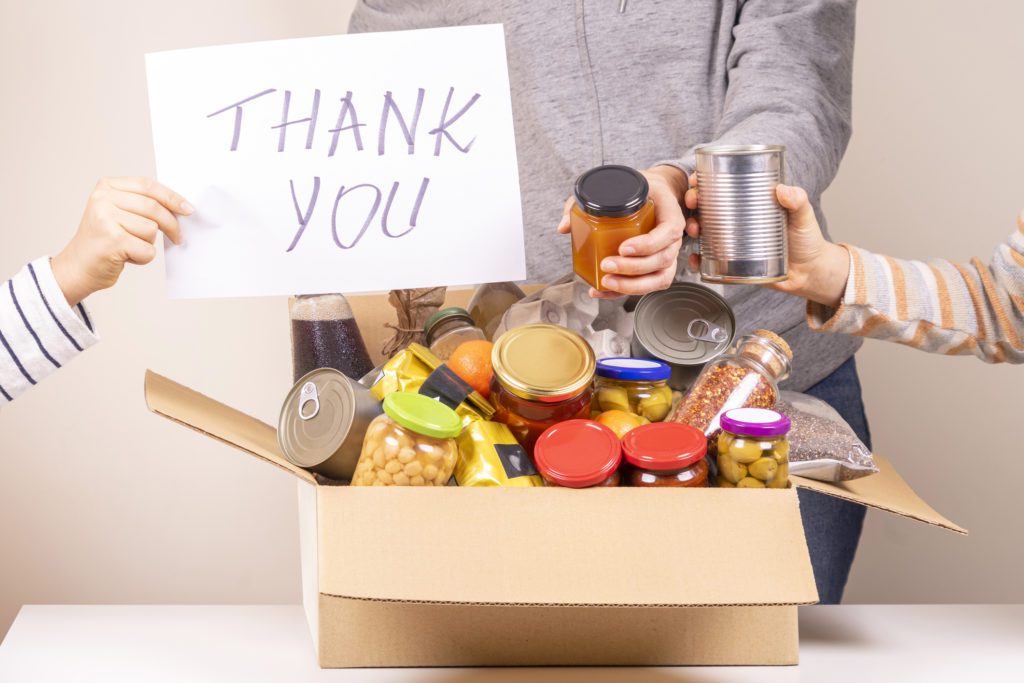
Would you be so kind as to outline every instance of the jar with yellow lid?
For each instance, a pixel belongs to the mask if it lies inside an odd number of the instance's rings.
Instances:
[[[493,376],[490,398],[496,409],[493,420],[507,424],[519,443],[531,454],[537,438],[549,427],[563,421],[589,417],[593,392],[592,387],[596,366],[596,358],[590,345],[575,332],[556,325],[544,324],[531,324],[509,330],[496,340],[492,354]]]

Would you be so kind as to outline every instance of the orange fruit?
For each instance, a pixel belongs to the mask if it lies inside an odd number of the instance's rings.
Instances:
[[[600,414],[595,418],[597,422],[610,428],[620,439],[633,428],[649,423],[650,422],[641,416],[621,410],[609,410]]]
[[[493,376],[491,357],[493,345],[490,341],[480,340],[470,340],[462,343],[456,348],[447,361],[447,365],[451,370],[485,398],[489,398],[491,381]]]

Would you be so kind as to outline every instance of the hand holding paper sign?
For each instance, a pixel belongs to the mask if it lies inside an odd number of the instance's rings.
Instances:
[[[154,243],[161,232],[176,244],[181,242],[181,228],[175,214],[190,215],[194,209],[183,197],[152,179],[137,177],[101,178],[90,195],[78,231],[64,249],[50,260],[53,274],[70,305],[75,306],[93,292],[114,286],[126,263],[143,265],[152,261],[156,253]]]
[[[171,296],[240,296],[326,292],[354,292],[525,279],[526,273],[510,99],[501,26],[455,28],[315,38],[179,51],[147,56],[154,139],[160,176],[197,199],[188,241],[167,251],[168,284]]]

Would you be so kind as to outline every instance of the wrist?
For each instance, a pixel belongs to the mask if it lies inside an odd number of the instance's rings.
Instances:
[[[819,261],[819,265],[814,276],[808,279],[808,292],[804,293],[805,298],[831,308],[838,308],[845,293],[850,273],[850,256],[847,248],[830,242],[826,242],[822,257]]]
[[[676,198],[681,201],[689,185],[689,179],[686,173],[678,167],[668,164],[660,164],[647,169],[646,173],[662,178],[667,184]]]
[[[69,266],[65,253],[61,252],[50,259],[51,271],[69,306],[74,307],[93,292],[81,282],[81,278],[75,276],[75,270]]]

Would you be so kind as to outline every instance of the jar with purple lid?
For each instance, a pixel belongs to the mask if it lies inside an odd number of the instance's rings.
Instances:
[[[774,410],[759,408],[736,408],[723,413],[720,422],[722,430],[718,436],[717,449],[717,486],[732,488],[787,488],[789,483],[788,476],[788,464],[789,444],[787,437],[791,424],[787,416]]]

